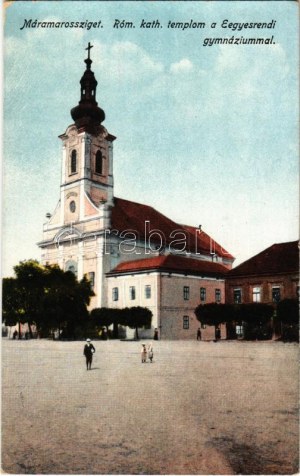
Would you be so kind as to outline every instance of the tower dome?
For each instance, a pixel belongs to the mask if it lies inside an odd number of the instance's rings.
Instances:
[[[71,109],[71,115],[78,129],[83,129],[89,132],[93,133],[105,119],[105,114],[96,101],[96,94],[97,82],[91,68],[92,61],[90,58],[90,50],[93,46],[88,42],[88,58],[84,60],[86,64],[86,69],[80,81],[81,89],[81,98],[77,106]]]

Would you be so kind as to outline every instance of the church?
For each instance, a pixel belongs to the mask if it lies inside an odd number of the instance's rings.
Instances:
[[[140,331],[140,337],[153,338],[154,329],[158,329],[160,339],[195,339],[199,324],[193,312],[199,303],[225,302],[225,277],[235,259],[199,227],[176,223],[150,206],[114,196],[113,147],[116,137],[104,128],[105,113],[96,100],[97,81],[91,67],[92,63],[90,52],[92,47],[89,42],[84,74],[80,81],[80,99],[78,105],[71,109],[72,124],[59,137],[62,142],[62,155],[60,197],[53,213],[48,215],[43,228],[43,240],[37,244],[41,249],[41,260],[43,264],[58,264],[62,269],[73,271],[79,280],[86,274],[96,295],[91,300],[90,309],[101,307],[118,308],[140,306],[149,308],[153,314],[151,327]],[[201,329],[203,339],[213,338],[212,329]],[[220,338],[226,338],[226,329],[222,325]],[[126,337],[131,337],[129,329]]]

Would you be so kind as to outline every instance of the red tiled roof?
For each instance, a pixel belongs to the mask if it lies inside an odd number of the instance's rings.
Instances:
[[[246,261],[230,271],[227,276],[228,278],[241,276],[260,275],[279,274],[299,272],[299,258],[298,241],[274,244],[268,248]]]
[[[222,277],[228,273],[228,269],[222,265],[218,263],[195,259],[183,256],[168,254],[170,255],[161,255],[128,262],[123,262],[117,265],[111,272],[107,273],[108,275],[121,274],[153,270],[172,272],[177,272],[187,274],[194,274],[209,277]]]
[[[114,206],[112,209],[112,228],[121,232],[127,230],[134,230],[137,235],[137,239],[145,240],[145,221],[151,222],[147,231],[156,229],[163,233],[165,240],[165,244],[168,245],[173,241],[173,247],[176,249],[175,239],[181,239],[185,237],[186,243],[186,251],[202,253],[203,254],[210,254],[211,251],[216,252],[219,256],[233,260],[233,256],[225,250],[208,235],[202,231],[201,232],[195,227],[177,224],[150,206],[118,198],[114,198]],[[160,244],[160,239],[154,233],[151,237],[151,243],[155,243]],[[181,249],[183,245],[183,241],[177,244],[177,249]],[[174,232],[181,232],[181,235],[174,236]]]
[[[222,246],[215,241],[207,234],[202,230],[200,231],[198,228],[187,225],[181,225],[190,234],[194,241],[191,241],[191,245],[192,249],[196,249],[201,251],[206,254],[211,254],[215,253],[219,256],[233,260],[234,258],[230,253],[225,250]],[[197,239],[197,243],[195,242]]]

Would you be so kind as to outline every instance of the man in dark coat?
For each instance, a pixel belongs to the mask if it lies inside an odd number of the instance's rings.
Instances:
[[[89,338],[86,341],[86,345],[85,343],[83,354],[84,354],[86,358],[86,362],[87,370],[91,370],[91,366],[93,357],[94,352],[95,354],[95,349]]]

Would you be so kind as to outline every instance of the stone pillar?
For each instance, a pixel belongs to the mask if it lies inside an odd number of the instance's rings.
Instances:
[[[104,275],[104,268],[103,264],[104,249],[103,236],[99,236],[101,237],[97,237],[96,252],[96,268],[95,279],[97,292],[96,299],[96,307],[102,307],[104,299],[103,298],[103,291],[104,285],[103,287]]]
[[[113,146],[112,142],[108,142],[108,158],[109,162],[108,179],[108,187],[107,198],[107,202],[109,205],[113,205],[114,190],[113,187],[114,186],[113,179]]]
[[[84,256],[83,241],[79,241],[78,244],[78,267],[77,276],[79,282],[83,277],[84,275]]]
[[[66,145],[64,143],[63,148],[62,159],[61,180],[61,184],[64,184],[66,180],[66,172],[68,165],[68,160],[66,151],[67,151]],[[60,224],[63,225],[64,223],[64,217],[65,199],[65,195],[64,188],[61,188],[60,199],[60,207],[61,205],[60,214]]]

